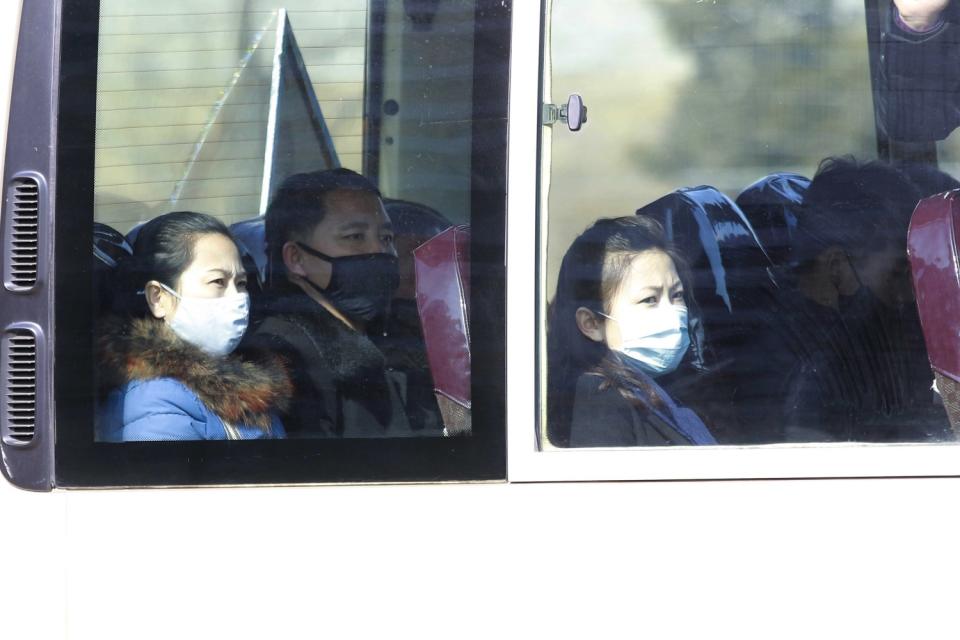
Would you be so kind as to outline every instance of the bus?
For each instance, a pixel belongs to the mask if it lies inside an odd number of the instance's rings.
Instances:
[[[952,635],[952,495],[960,468],[952,422],[950,339],[941,350],[929,329],[950,323],[950,288],[925,296],[920,272],[928,263],[951,269],[957,248],[945,231],[942,264],[925,254],[910,216],[951,216],[959,153],[950,64],[933,63],[914,76],[903,52],[925,51],[936,62],[960,53],[954,2],[694,0],[607,0],[589,6],[561,0],[24,0],[3,4],[1,111],[5,112],[3,355],[1,523],[8,550],[0,593],[0,634],[9,638],[428,637],[945,637]],[[295,265],[341,264],[311,231],[279,246],[273,221],[290,186],[323,174],[372,185],[386,226],[375,261],[396,270],[389,301],[366,323],[345,312],[325,349],[340,354],[357,345],[378,356],[376,373],[342,374],[350,359],[322,361],[339,395],[326,405],[293,374],[291,397],[276,406],[286,437],[250,440],[217,408],[240,396],[206,350],[179,350],[171,367],[212,366],[182,386],[220,429],[212,438],[107,435],[117,390],[111,367],[128,366],[121,385],[181,374],[129,374],[130,362],[146,368],[142,345],[105,359],[100,346],[132,335],[133,322],[108,335],[125,293],[173,339],[195,344],[153,311],[164,293],[131,279],[162,215],[185,211],[207,214],[229,231],[250,310],[237,355],[259,357],[246,343],[278,314],[281,287],[330,311],[335,265],[320,288]],[[579,405],[582,380],[562,388],[558,360],[582,349],[575,340],[556,342],[570,250],[601,220],[654,234],[670,261],[670,307],[683,307],[679,364],[664,373],[629,373],[661,398],[636,416],[637,394],[624,393],[637,441],[609,442],[610,402]],[[630,363],[610,327],[627,323],[606,294],[599,308],[576,302],[576,336],[610,362]],[[402,425],[363,402],[380,391],[400,400]],[[800,314],[818,299],[843,330]],[[838,174],[842,202],[812,205]],[[877,203],[851,227],[853,193]],[[595,287],[610,267],[603,255],[587,281]]]

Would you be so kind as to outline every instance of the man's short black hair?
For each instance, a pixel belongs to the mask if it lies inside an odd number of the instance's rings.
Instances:
[[[879,161],[860,163],[850,157],[834,157],[823,160],[804,197],[803,208],[798,220],[798,246],[801,262],[808,264],[822,251],[831,247],[838,247],[851,255],[883,249],[892,245],[906,247],[906,236],[910,217],[921,195],[915,184],[894,167]]]
[[[336,169],[295,174],[286,178],[276,192],[265,213],[265,240],[271,271],[278,268],[280,274],[284,268],[281,254],[282,248],[287,241],[305,238],[326,216],[325,196],[333,191],[348,190],[365,192],[380,198],[381,194],[377,187],[365,177],[349,169],[340,168]]]

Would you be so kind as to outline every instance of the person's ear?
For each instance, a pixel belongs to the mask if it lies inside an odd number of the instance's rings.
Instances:
[[[855,293],[860,285],[847,253],[838,247],[831,247],[825,252],[825,256],[829,277],[832,284],[841,295],[851,295]]]
[[[144,293],[148,307],[152,315],[159,319],[163,319],[172,315],[176,305],[174,297],[168,292],[156,281],[149,281],[144,288]]]
[[[281,253],[284,264],[287,272],[300,276],[306,276],[307,274],[302,265],[303,252],[295,241],[288,241],[283,245]]]
[[[575,317],[577,326],[581,333],[588,338],[596,342],[604,342],[604,326],[602,320],[592,311],[584,307],[578,307]]]

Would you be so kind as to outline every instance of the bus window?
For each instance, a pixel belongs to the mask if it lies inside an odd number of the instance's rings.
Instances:
[[[56,276],[16,287],[21,299],[56,317],[56,341],[42,342],[50,322],[26,326],[13,308],[4,320],[16,358],[48,358],[71,362],[71,373],[58,370],[48,399],[42,381],[55,376],[39,366],[40,384],[17,395],[17,403],[56,403],[56,483],[65,486],[504,478],[502,401],[502,300],[508,8],[500,3],[295,2],[211,0],[162,7],[151,1],[68,2],[63,10],[61,67],[49,69],[60,81],[57,165],[33,179],[30,155],[7,153],[7,172],[17,189],[18,234],[24,233],[28,205],[49,216],[43,185],[55,183]],[[37,431],[5,425],[4,456],[51,445],[55,433],[34,416]],[[458,231],[455,251],[431,242],[452,226]],[[23,29],[51,17],[41,8],[27,9]],[[456,367],[430,366],[456,350]],[[17,274],[27,283],[25,263],[17,261]],[[67,255],[65,246],[86,248]]]
[[[715,445],[932,442],[954,441],[940,397],[935,393],[910,279],[905,245],[910,216],[920,199],[952,187],[951,168],[886,137],[883,85],[873,69],[886,60],[877,46],[894,15],[889,2],[689,2],[607,3],[588,12],[566,0],[547,2],[543,78],[540,300],[541,321],[539,446],[543,449]],[[587,121],[571,123],[570,96],[586,105]]]

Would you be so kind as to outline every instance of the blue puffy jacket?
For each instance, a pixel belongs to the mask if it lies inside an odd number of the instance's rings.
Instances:
[[[229,425],[201,401],[196,394],[180,382],[171,378],[158,378],[150,380],[130,382],[121,389],[111,392],[101,411],[98,440],[110,442],[127,441],[251,439],[285,438],[285,432],[279,418],[273,413],[268,430],[244,424]]]
[[[248,360],[236,355],[221,357],[211,356],[180,339],[163,322],[152,319],[139,319],[131,322],[107,321],[99,338],[100,386],[104,390],[97,418],[97,440],[106,442],[137,441],[284,438],[285,431],[277,415],[288,406],[293,385],[283,363],[275,359]]]

